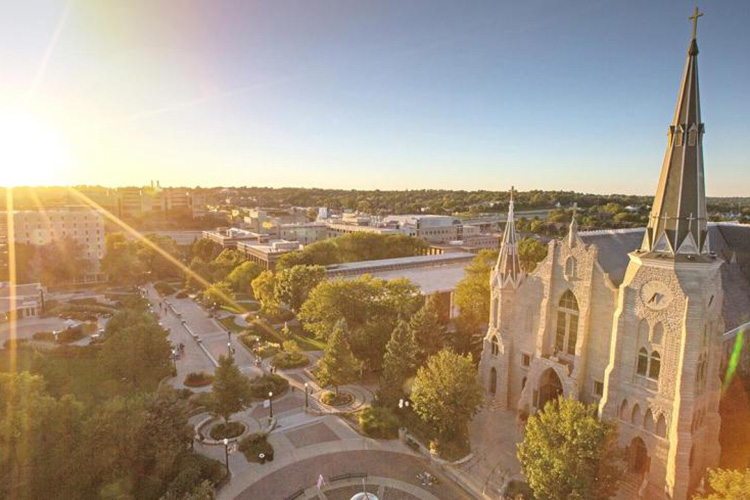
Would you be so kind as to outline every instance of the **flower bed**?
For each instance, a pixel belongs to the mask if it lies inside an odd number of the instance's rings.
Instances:
[[[338,395],[332,391],[326,391],[321,397],[321,402],[327,405],[332,406],[344,406],[350,404],[354,401],[354,396],[348,392],[339,391]]]
[[[281,352],[273,356],[271,364],[277,368],[286,369],[303,367],[309,365],[309,358],[305,355],[298,352]]]
[[[249,382],[251,395],[255,398],[260,399],[267,399],[269,391],[273,393],[274,397],[279,396],[287,391],[289,387],[289,382],[284,378],[275,374],[271,374],[253,378]]]
[[[209,434],[211,438],[218,441],[226,438],[230,439],[242,435],[246,428],[244,424],[235,421],[227,423],[222,422],[215,425],[210,429]]]
[[[188,374],[185,378],[184,385],[188,387],[203,387],[211,384],[213,380],[213,376],[205,372],[192,372]]]

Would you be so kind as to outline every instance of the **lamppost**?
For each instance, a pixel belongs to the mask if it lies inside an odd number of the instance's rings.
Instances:
[[[225,447],[225,464],[227,475],[228,477],[230,473],[229,464],[228,458],[229,456],[229,440],[228,438],[224,438],[223,443]]]
[[[176,368],[177,352],[175,348],[172,348],[171,352],[172,354],[173,367],[176,373]]]
[[[269,418],[273,419],[273,402],[272,398],[273,396],[273,392],[269,392],[268,394],[269,400],[269,405],[270,413]]]
[[[398,405],[399,409],[404,409],[404,408],[408,409],[410,402],[409,403],[408,399],[400,398],[399,401]]]
[[[308,410],[309,408],[309,385],[306,381],[304,384],[305,392],[305,409]]]
[[[232,354],[232,349],[231,342],[227,342],[228,354],[230,357]]]

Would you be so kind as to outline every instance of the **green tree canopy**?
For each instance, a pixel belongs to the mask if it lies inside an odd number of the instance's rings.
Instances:
[[[476,377],[476,370],[469,356],[459,355],[449,349],[444,349],[427,360],[427,364],[418,369],[411,396],[415,412],[427,423],[435,428],[441,436],[450,440],[466,440],[468,423],[483,402],[483,391]]]
[[[308,330],[321,339],[327,339],[337,322],[343,319],[348,327],[348,341],[357,358],[367,362],[371,369],[378,369],[382,362],[385,346],[389,339],[399,317],[408,318],[418,309],[422,299],[418,288],[407,280],[392,280],[388,282],[367,275],[349,280],[340,279],[323,281],[311,292],[307,301],[303,304],[299,316]]]
[[[231,287],[234,292],[239,293],[252,293],[251,282],[258,277],[263,270],[261,266],[254,262],[247,261],[240,264],[231,271],[225,280]]]
[[[409,328],[411,336],[414,340],[418,349],[418,363],[423,364],[428,358],[441,350],[446,345],[446,330],[439,320],[437,308],[434,298],[430,297],[425,302],[421,309],[416,312],[411,318],[409,322]]]
[[[705,495],[696,495],[692,500],[750,500],[750,467],[743,470],[713,469],[709,469],[708,474],[708,484],[712,492]]]
[[[457,284],[455,292],[455,301],[459,309],[463,324],[467,330],[478,333],[482,326],[488,323],[490,310],[490,278],[491,270],[497,261],[498,251],[481,250],[465,269],[465,277]]]
[[[224,419],[225,422],[228,422],[232,414],[237,413],[252,403],[252,397],[250,393],[250,384],[249,380],[239,369],[235,363],[233,356],[221,356],[219,359],[219,364],[214,373],[213,388],[211,399],[210,408],[211,413]]]
[[[617,446],[617,429],[615,423],[598,419],[594,405],[589,407],[574,399],[561,397],[547,404],[543,411],[529,418],[523,442],[519,445],[518,454],[522,469],[537,500],[579,499],[584,500],[605,500],[616,494],[619,478],[622,474]]]
[[[319,361],[315,369],[315,375],[319,382],[323,386],[334,386],[337,394],[339,386],[354,382],[357,378],[361,369],[361,364],[354,356],[346,340],[345,325],[344,321],[340,320],[335,326],[330,336],[322,357]]]
[[[276,275],[275,288],[275,293],[277,300],[286,304],[296,313],[298,313],[303,304],[307,299],[310,293],[325,277],[325,267],[318,265],[311,266],[303,265],[299,265],[289,268],[280,270]]]
[[[155,381],[168,375],[171,371],[171,349],[165,332],[148,313],[138,312],[128,312],[118,317],[116,325],[108,326],[104,344],[99,354],[100,364],[107,375],[116,380],[125,380],[137,387],[143,389],[153,389],[150,385]],[[131,319],[132,323],[122,324]]]
[[[280,310],[280,305],[276,296],[275,289],[275,275],[269,270],[261,272],[251,283],[254,296],[261,304],[261,311],[265,314],[271,316],[277,316]]]
[[[407,393],[404,386],[407,379],[416,373],[417,365],[418,348],[408,324],[402,320],[396,325],[387,344],[383,360],[383,370],[378,397],[383,403],[391,405],[400,397]]]
[[[522,240],[519,244],[519,257],[522,269],[527,273],[531,272],[535,269],[537,264],[545,258],[547,254],[547,247],[536,239],[527,237]]]
[[[213,284],[203,292],[203,299],[205,303],[211,305],[215,304],[220,305],[231,305],[234,301],[234,295],[231,286],[226,282],[222,281]]]

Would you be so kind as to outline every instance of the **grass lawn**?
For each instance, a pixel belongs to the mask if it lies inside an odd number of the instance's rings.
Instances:
[[[302,351],[313,351],[324,350],[326,345],[325,342],[319,340],[314,338],[308,337],[295,333],[292,334],[292,339],[296,341]]]
[[[237,333],[244,330],[245,328],[235,323],[235,316],[228,316],[228,317],[217,319],[222,325],[233,333]]]
[[[234,305],[223,305],[222,304],[221,309],[235,314],[241,314],[246,312],[247,311],[243,311],[238,308],[233,306]]]

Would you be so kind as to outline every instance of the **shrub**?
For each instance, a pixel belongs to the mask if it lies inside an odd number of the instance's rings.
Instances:
[[[247,330],[239,334],[238,338],[248,349],[253,350],[256,344],[260,341],[260,337],[252,334]]]
[[[282,394],[288,390],[289,382],[285,378],[275,374],[269,374],[251,379],[249,384],[251,394],[254,398],[263,399],[267,398],[268,392],[273,392],[274,396],[277,396]]]
[[[189,399],[189,406],[193,409],[200,407],[209,407],[212,400],[212,394],[209,392],[200,392],[192,395]]]
[[[249,462],[264,463],[267,461],[273,461],[274,455],[274,451],[272,446],[267,440],[267,435],[264,433],[254,433],[249,435],[240,441],[238,448],[245,456]],[[261,454],[265,455],[262,459],[258,456]]]
[[[241,435],[245,430],[245,425],[240,422],[230,422],[226,424],[222,422],[212,427],[209,434],[212,439],[217,440],[221,440],[227,438],[233,438]]]
[[[202,371],[200,372],[192,372],[188,374],[185,378],[184,385],[191,387],[202,387],[211,384],[214,376]]]
[[[65,329],[59,332],[57,339],[59,343],[71,343],[79,340],[85,337],[84,329],[83,325],[79,325],[74,327]]]
[[[33,340],[42,341],[53,342],[54,340],[54,336],[52,332],[48,331],[41,331],[33,334],[32,337]]]
[[[186,400],[190,398],[194,393],[190,389],[184,388],[180,389],[176,389],[176,393],[179,399]]]
[[[373,407],[371,406],[364,409],[358,416],[359,425],[364,433],[368,436],[375,438],[393,439],[398,436],[399,421],[396,415],[390,409],[383,407]]]
[[[275,367],[283,369],[297,368],[305,366],[309,364],[309,360],[307,356],[298,352],[280,352],[273,357],[270,363]]]
[[[354,399],[352,395],[348,393],[340,391],[338,395],[332,391],[325,391],[321,397],[321,402],[327,405],[334,406],[342,406],[351,403]]]
[[[253,351],[254,353],[262,358],[266,358],[272,356],[276,354],[280,351],[280,344],[264,341],[259,343]]]
[[[154,287],[160,295],[169,295],[174,294],[176,290],[175,290],[173,286],[168,283],[163,281],[159,281],[154,284]]]
[[[188,297],[188,293],[187,291],[183,289],[177,293],[175,297],[179,299],[183,299]]]
[[[173,495],[174,498],[181,498],[191,492],[198,485],[206,479],[215,485],[222,481],[226,475],[226,470],[223,464],[218,461],[196,453],[186,453],[183,458],[179,461],[178,468],[179,472],[167,487],[166,496]]]

